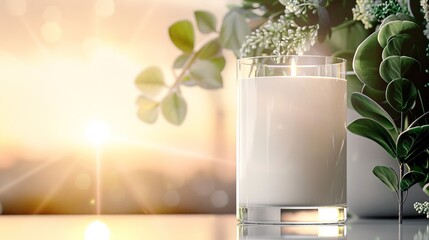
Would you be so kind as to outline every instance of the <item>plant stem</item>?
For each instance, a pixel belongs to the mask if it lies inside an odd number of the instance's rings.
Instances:
[[[399,224],[402,224],[403,209],[404,199],[404,194],[401,188],[399,183],[398,189],[399,193],[398,204],[398,218]],[[399,174],[401,180],[403,176],[405,168],[404,164],[400,163],[399,170]]]

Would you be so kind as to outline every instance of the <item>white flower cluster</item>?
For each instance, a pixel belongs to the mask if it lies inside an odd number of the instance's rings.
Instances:
[[[383,1],[379,0],[356,0],[356,5],[353,9],[352,7],[353,18],[354,20],[361,21],[366,29],[369,29],[373,27],[373,23],[376,21],[376,17],[371,13],[372,6],[379,4]]]
[[[274,49],[279,41],[280,42],[282,36],[286,30],[287,26],[286,20],[282,15],[279,20],[279,21],[275,22],[271,21],[271,20],[264,24],[261,28],[257,29],[247,36],[241,47],[240,52],[241,57],[245,57],[254,54],[257,49]]]
[[[303,53],[307,51],[315,44],[317,37],[318,33],[319,25],[310,25],[312,26],[297,27],[294,29],[288,29],[287,34],[283,35],[280,42],[277,45],[273,53],[276,55],[282,55],[294,53],[300,55],[305,54]]]
[[[429,202],[425,201],[426,202],[420,203],[418,202],[414,203],[414,209],[420,214],[426,214],[426,217],[429,218]]]
[[[272,50],[274,55],[295,54],[302,54],[315,44],[319,27],[318,24],[314,25],[299,27],[293,20],[282,15],[277,22],[268,21],[265,25],[251,33],[249,36],[247,36],[241,47],[240,52],[241,57],[245,57],[258,54],[256,51],[261,49]]]
[[[423,32],[428,39],[429,39],[429,7],[428,0],[421,0],[420,3],[422,9],[421,9],[424,15],[424,18],[426,22],[426,24],[425,28]]]
[[[319,0],[280,0],[280,3],[284,5],[285,7],[285,12],[286,16],[293,15],[297,16],[295,17],[300,17],[307,14],[308,11],[310,11],[314,14],[316,14],[316,9],[319,4]]]

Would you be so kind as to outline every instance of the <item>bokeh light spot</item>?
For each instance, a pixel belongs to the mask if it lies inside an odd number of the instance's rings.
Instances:
[[[89,175],[84,173],[81,173],[77,175],[75,179],[75,184],[78,189],[82,190],[86,190],[90,188],[92,184],[92,183],[91,179]]]
[[[95,12],[98,17],[108,17],[113,15],[115,11],[115,5],[113,1],[111,0],[97,0],[95,4]]]
[[[49,43],[55,43],[59,41],[62,37],[62,29],[60,25],[58,23],[54,22],[46,22],[41,28],[41,33],[43,40]]]
[[[207,196],[211,194],[214,191],[215,187],[215,182],[211,177],[207,176],[203,176],[193,183],[193,188],[196,194],[203,196]]]
[[[85,240],[106,240],[110,239],[110,230],[107,225],[102,222],[97,220],[97,221],[90,223],[86,229],[84,237]]]
[[[27,4],[26,0],[7,0],[5,1],[6,7],[6,9],[9,14],[13,16],[21,16],[25,15],[27,8]]]
[[[221,190],[216,190],[218,191],[213,192],[210,197],[210,201],[213,206],[217,208],[221,208],[225,207],[228,203],[229,202],[229,198],[226,192]]]

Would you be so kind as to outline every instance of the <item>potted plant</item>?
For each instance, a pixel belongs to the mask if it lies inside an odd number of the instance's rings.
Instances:
[[[353,121],[348,127],[350,131],[375,141],[397,162],[399,169],[399,174],[389,167],[381,166],[375,168],[373,172],[391,190],[397,193],[400,219],[402,215],[403,193],[418,182],[423,190],[427,190],[429,164],[428,155],[428,112],[429,105],[427,64],[429,8],[427,1],[367,0],[347,1],[343,0],[243,0],[240,6],[230,6],[220,26],[214,15],[206,11],[196,11],[194,15],[197,28],[201,33],[215,35],[212,39],[196,48],[194,27],[190,20],[182,20],[172,24],[168,31],[170,38],[175,46],[183,53],[174,60],[172,65],[174,80],[172,85],[166,85],[164,73],[157,67],[147,67],[136,77],[136,84],[142,93],[138,102],[140,119],[148,123],[155,123],[160,112],[168,122],[179,125],[184,121],[187,111],[186,101],[181,91],[181,87],[198,86],[204,89],[217,89],[222,87],[222,71],[226,63],[223,50],[230,50],[238,57],[257,55],[288,54],[329,54],[346,58],[350,64],[349,69],[357,74],[348,77],[348,86],[350,101],[354,109],[364,118]],[[419,205],[419,211],[424,212],[424,205]],[[373,161],[370,159],[361,159],[361,161]]]

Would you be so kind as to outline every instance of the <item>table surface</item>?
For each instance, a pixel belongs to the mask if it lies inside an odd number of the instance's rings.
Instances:
[[[234,215],[99,215],[50,215],[46,216],[36,215],[27,216],[0,216],[0,239],[39,239],[48,240],[52,239],[115,240],[131,240],[135,239],[144,240],[150,239],[189,240],[218,240],[283,239],[337,239],[360,240],[393,240],[397,239],[406,240],[429,240],[429,219],[405,219],[400,229],[395,219],[350,219],[344,227],[328,225],[304,226],[250,225],[238,225]]]

